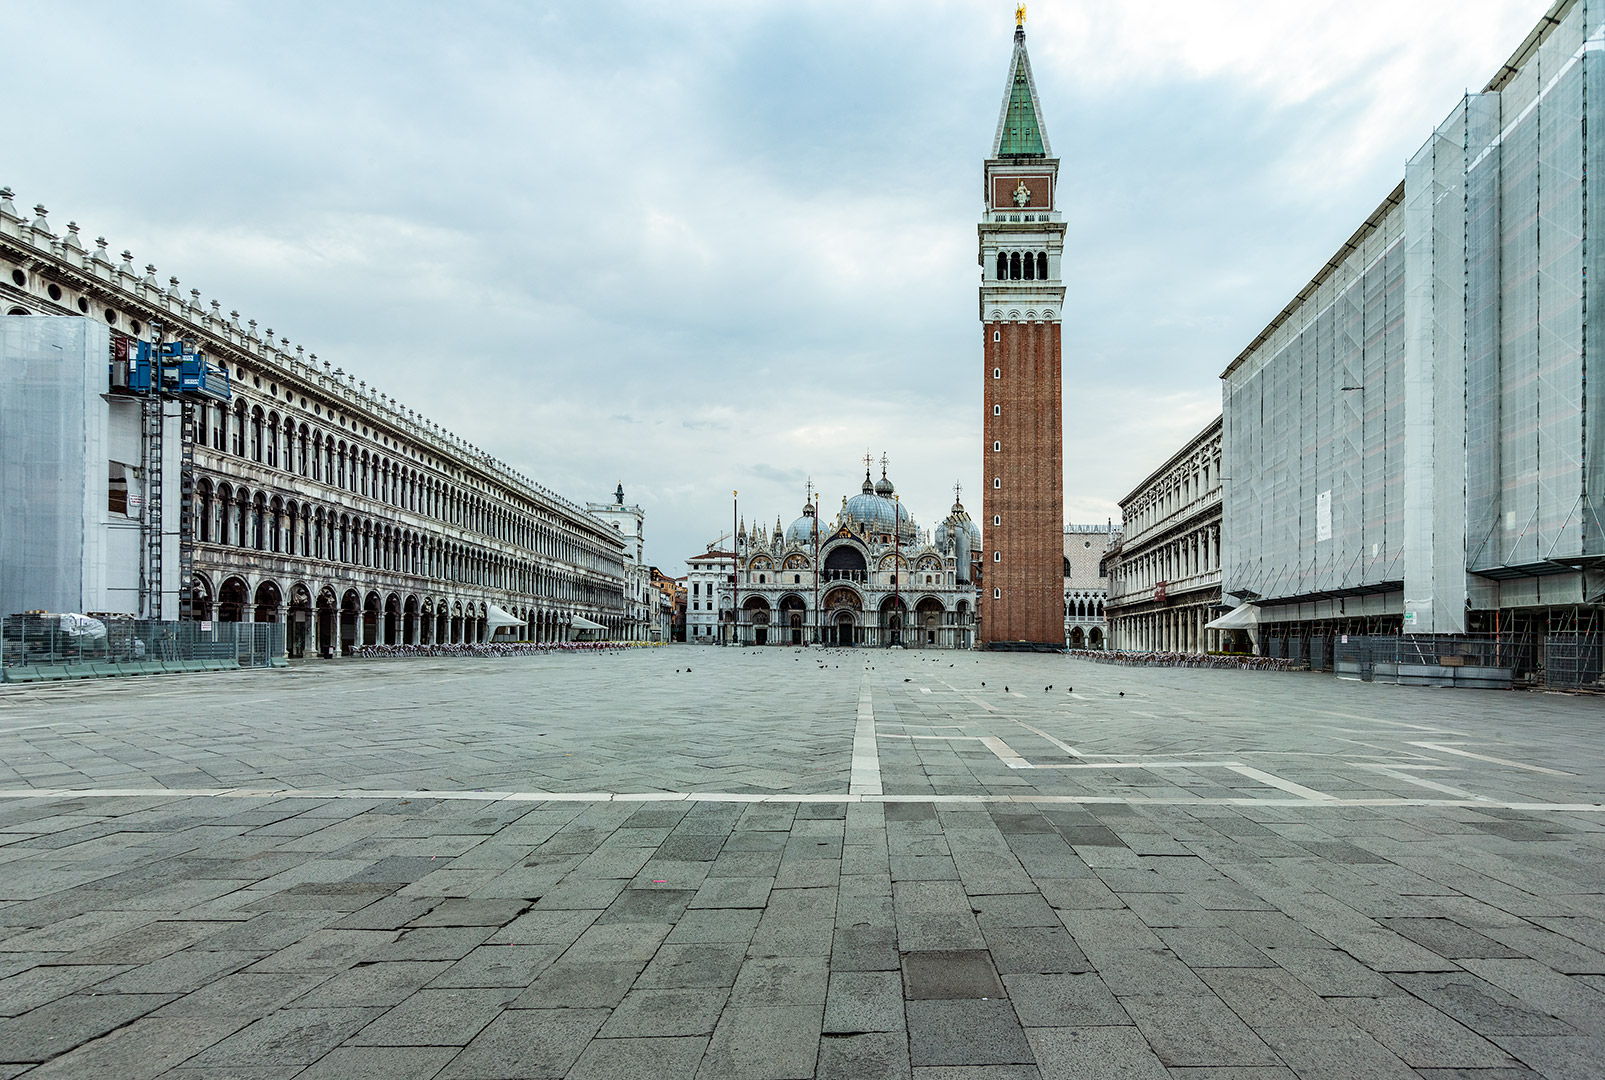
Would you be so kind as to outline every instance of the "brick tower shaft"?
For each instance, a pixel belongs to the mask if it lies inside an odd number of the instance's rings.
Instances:
[[[1017,25],[1002,110],[992,153],[985,163],[985,210],[978,231],[981,270],[980,317],[983,328],[983,537],[979,643],[988,647],[1063,646],[1063,461],[1061,337],[1064,290],[1060,271],[1065,227],[1056,202],[1057,159],[1052,156],[1026,51],[1023,25]]]

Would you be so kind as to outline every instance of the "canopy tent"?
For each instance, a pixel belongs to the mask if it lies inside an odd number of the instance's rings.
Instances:
[[[579,615],[573,615],[569,625],[569,640],[576,641],[598,641],[607,632],[607,628],[601,624]]]
[[[1221,616],[1206,624],[1205,629],[1226,630],[1249,629],[1258,626],[1259,614],[1257,605],[1246,603],[1232,609]]]
[[[522,628],[526,625],[523,621],[495,604],[487,604],[486,628],[492,636],[500,629]]]

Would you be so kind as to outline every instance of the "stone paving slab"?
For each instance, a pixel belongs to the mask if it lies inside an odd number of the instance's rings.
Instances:
[[[964,1080],[1051,1078],[1587,1077],[1605,1074],[1605,743],[1594,698],[1378,687],[1311,675],[1109,668],[1048,656],[684,648],[623,655],[327,664],[165,681],[0,690],[0,1077],[852,1077]],[[632,686],[627,710],[603,688]]]

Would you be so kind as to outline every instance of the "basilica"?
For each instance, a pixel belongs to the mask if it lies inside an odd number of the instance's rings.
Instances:
[[[735,540],[736,574],[709,575],[701,591],[717,589],[718,623],[709,627],[702,640],[730,640],[734,611],[734,640],[744,645],[849,645],[960,649],[974,646],[976,583],[979,579],[980,531],[956,498],[947,517],[931,533],[919,527],[904,506],[884,468],[880,481],[873,481],[867,467],[860,493],[844,500],[833,521],[824,519],[811,491],[799,517],[787,527],[777,518],[772,529],[739,526]]]

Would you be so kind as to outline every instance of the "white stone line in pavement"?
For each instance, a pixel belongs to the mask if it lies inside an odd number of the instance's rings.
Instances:
[[[1098,805],[1297,807],[1316,809],[1350,807],[1495,808],[1540,812],[1605,812],[1605,803],[1555,803],[1502,801],[1475,797],[1470,799],[1386,798],[1345,799],[1336,797],[1276,799],[1244,797],[1039,795],[823,794],[683,792],[614,793],[606,792],[510,792],[433,790],[257,789],[235,788],[201,789],[56,789],[0,789],[0,799],[166,799],[203,798],[253,800],[281,799],[383,801],[401,799],[500,802],[594,802],[695,801],[750,803],[834,803],[863,804],[886,803]]]
[[[1015,751],[1001,737],[989,736],[981,738],[980,742],[995,754],[1009,769],[1030,769],[1035,767]]]
[[[1311,801],[1325,802],[1332,801],[1333,796],[1326,794],[1275,776],[1254,767],[1240,764],[1229,764],[1227,768],[1244,776]]]
[[[1568,772],[1537,766],[1501,758],[1479,754],[1439,743],[1417,741],[1409,744],[1438,752],[1465,757],[1506,766],[1522,770],[1555,776],[1570,777],[1577,774]]]
[[[1487,801],[1485,797],[1448,785],[1429,780],[1380,763],[1348,762],[1349,766],[1370,770],[1412,785],[1439,791],[1457,797],[1474,799],[1480,801]],[[1441,768],[1438,766],[1424,766],[1428,768]]]
[[[1009,718],[1015,723],[1023,727],[1056,746],[1075,759],[1084,757],[1077,749],[1065,742],[1035,727],[1015,718]]]
[[[945,741],[978,741],[1003,762],[1010,769],[1031,769],[1035,767],[1014,750],[1001,738],[994,736],[934,735],[920,735],[889,733],[878,737],[883,738],[900,738],[912,740]]]
[[[867,674],[862,678],[857,710],[857,719],[853,741],[849,793],[853,795],[881,795],[882,788],[876,731],[872,706],[869,678]]]

